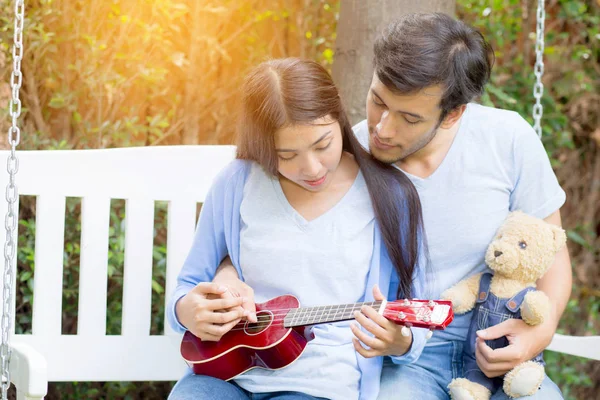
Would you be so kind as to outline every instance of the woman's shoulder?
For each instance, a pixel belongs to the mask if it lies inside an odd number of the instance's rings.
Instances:
[[[213,190],[223,191],[232,186],[234,187],[239,183],[245,181],[252,166],[253,162],[248,160],[235,159],[225,166],[216,176],[212,184]]]

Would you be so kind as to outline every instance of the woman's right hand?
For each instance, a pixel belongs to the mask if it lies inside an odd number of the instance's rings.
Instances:
[[[228,290],[225,286],[216,283],[202,282],[197,285],[177,302],[176,307],[176,314],[179,321],[194,335],[204,341],[217,341],[234,327],[244,315],[245,311],[241,306],[245,300],[244,297],[225,297],[221,296]]]

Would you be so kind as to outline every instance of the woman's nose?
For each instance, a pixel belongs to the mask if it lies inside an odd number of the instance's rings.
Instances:
[[[316,157],[312,156],[308,156],[303,166],[302,171],[303,175],[307,177],[314,178],[318,178],[318,176],[317,176],[320,171],[321,167],[321,163],[320,162]]]

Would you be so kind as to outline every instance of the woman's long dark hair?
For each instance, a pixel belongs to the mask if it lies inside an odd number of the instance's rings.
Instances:
[[[274,140],[276,131],[286,126],[298,124],[310,124],[323,117],[330,116],[340,124],[343,137],[343,149],[354,156],[365,178],[376,218],[387,251],[400,279],[397,296],[407,298],[412,296],[412,280],[419,257],[420,243],[424,243],[424,233],[421,206],[418,194],[412,183],[403,172],[374,158],[364,150],[356,138],[345,112],[337,89],[328,71],[316,62],[294,58],[286,58],[264,62],[252,70],[245,80],[243,91],[242,106],[237,138],[237,158],[255,161],[274,176],[278,176],[278,163]]]

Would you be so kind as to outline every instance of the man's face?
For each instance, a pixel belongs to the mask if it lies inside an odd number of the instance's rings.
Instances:
[[[431,86],[413,94],[399,95],[392,92],[374,74],[367,98],[366,104],[370,151],[374,157],[385,163],[394,163],[405,159],[427,146],[435,136],[440,123],[441,110],[439,104],[441,100],[442,90],[440,85]]]

